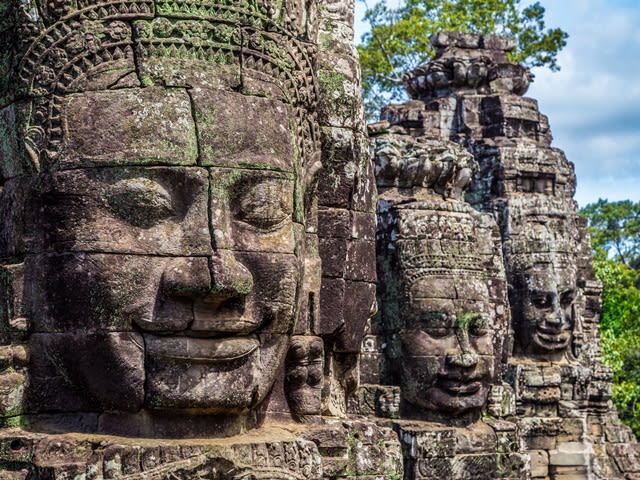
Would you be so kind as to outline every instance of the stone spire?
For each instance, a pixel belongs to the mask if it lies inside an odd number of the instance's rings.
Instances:
[[[574,200],[575,182],[574,168],[561,150],[551,146],[552,138],[547,117],[539,112],[536,101],[523,96],[532,77],[527,69],[507,60],[514,43],[500,37],[447,33],[434,36],[432,41],[437,50],[436,58],[405,75],[404,84],[412,100],[401,105],[389,105],[381,112],[381,122],[372,126],[374,132],[403,130],[415,138],[426,135],[465,146],[473,155],[479,166],[465,197],[475,208],[493,214],[499,225],[509,288],[514,344],[505,378],[515,390],[517,415],[521,441],[532,455],[532,478],[624,478],[637,469],[635,440],[626,427],[621,426],[610,400],[610,374],[600,355],[598,326],[601,289],[593,274],[588,233]]]

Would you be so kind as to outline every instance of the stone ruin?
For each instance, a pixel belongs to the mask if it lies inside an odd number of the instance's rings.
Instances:
[[[640,478],[637,444],[610,404],[610,374],[600,360],[598,330],[600,288],[593,275],[585,223],[576,215],[573,166],[551,146],[548,125],[533,101],[523,97],[531,77],[527,69],[507,62],[508,39],[442,33],[434,39],[439,55],[404,78],[412,101],[387,107],[366,135],[359,89],[359,69],[352,44],[353,3],[334,0],[105,0],[3,0],[0,33],[0,478],[9,480],[172,479],[508,479]]]
[[[395,374],[398,361],[407,362],[406,348],[397,353],[395,344],[415,328],[395,324],[408,316],[409,324],[418,324],[440,312],[454,314],[453,325],[464,325],[469,302],[477,312],[492,312],[494,330],[500,325],[502,314],[509,317],[509,330],[491,331],[498,374],[489,384],[481,421],[493,427],[499,443],[486,442],[481,449],[471,450],[458,438],[458,449],[436,454],[443,467],[411,478],[532,478],[537,479],[638,478],[637,442],[627,427],[622,426],[611,403],[611,374],[600,358],[598,328],[601,287],[593,275],[587,229],[573,198],[575,191],[575,170],[562,151],[552,147],[548,122],[533,99],[523,97],[533,76],[526,68],[509,62],[507,55],[515,46],[509,38],[443,33],[432,38],[437,57],[405,75],[403,84],[413,100],[383,109],[380,122],[370,126],[375,158],[378,192],[378,262],[381,315],[370,324],[361,365],[367,383],[360,398],[384,411],[379,398],[387,398],[400,386],[400,400],[393,417],[411,415],[412,387],[406,385],[406,368]],[[437,366],[430,367],[426,355],[422,356],[422,377],[415,369],[410,382],[425,381],[438,372],[429,387],[441,398],[452,397],[433,415],[435,403],[421,405],[440,423],[455,426],[462,416],[453,406],[473,398],[470,380],[484,371],[479,342],[465,347],[466,337],[456,332],[458,339]],[[513,471],[493,473],[485,466],[469,474],[469,456],[496,452],[514,459],[523,454],[528,458],[522,471],[517,462],[497,462]],[[427,435],[414,432],[400,436],[405,443],[410,439],[414,462],[430,455],[433,443],[432,427]],[[481,212],[496,220],[498,233],[481,235],[473,222],[458,213],[464,207],[478,217]],[[482,238],[492,239],[501,251],[506,282],[496,275],[489,259],[497,260]],[[431,322],[420,329],[424,346],[447,338]],[[487,287],[479,292],[468,276],[472,271],[482,271]],[[452,374],[464,364],[455,355],[478,355],[477,363],[468,362],[466,373]],[[499,442],[506,429],[515,432],[511,451]],[[452,396],[449,378],[462,378],[468,383],[456,386],[460,393]],[[507,291],[509,312],[504,314],[498,299],[502,289]],[[422,265],[416,272],[416,242],[419,246]],[[477,299],[487,300],[492,308],[483,310]],[[496,346],[505,345],[501,358]],[[424,197],[433,205],[425,208]]]

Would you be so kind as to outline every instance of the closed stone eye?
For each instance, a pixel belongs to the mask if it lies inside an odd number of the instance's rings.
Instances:
[[[111,187],[108,202],[111,209],[117,216],[131,224],[143,228],[150,228],[163,220],[175,215],[175,211],[170,193],[161,184],[146,178],[133,178],[119,181]]]
[[[236,194],[233,198],[232,204],[235,219],[239,220],[261,229],[269,230],[275,228],[291,216],[293,211],[292,202],[292,197],[285,181],[274,179],[269,179],[253,184],[237,185]]]

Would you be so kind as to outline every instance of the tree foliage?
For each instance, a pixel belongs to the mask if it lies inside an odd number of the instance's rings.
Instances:
[[[634,203],[629,200],[613,202],[609,202],[600,198],[596,203],[587,205],[581,212],[589,219],[591,237],[594,248],[600,248],[607,252],[609,256],[626,265],[637,269],[640,265],[640,202]]]
[[[523,63],[530,67],[545,66],[558,71],[557,54],[566,44],[567,34],[559,28],[546,28],[544,17],[545,9],[537,2],[524,8],[520,6],[521,0],[402,0],[397,8],[390,8],[385,0],[381,0],[371,7],[367,6],[364,19],[371,25],[370,31],[364,34],[358,47],[362,69],[363,89],[368,114],[372,116],[389,100],[401,100],[404,94],[401,81],[404,72],[428,61],[435,54],[428,37],[439,31],[453,31],[486,34],[512,35],[516,40],[517,48],[511,53],[511,60]]]
[[[591,240],[594,253],[594,267],[596,275],[603,285],[601,321],[601,342],[603,361],[613,370],[613,399],[622,420],[632,428],[635,434],[640,436],[640,290],[638,286],[640,275],[638,269],[638,252],[640,248],[640,229],[638,222],[640,204],[629,201],[615,202],[600,199],[595,203],[586,206],[580,212],[589,219]]]

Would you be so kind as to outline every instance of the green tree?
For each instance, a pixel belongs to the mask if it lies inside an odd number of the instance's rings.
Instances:
[[[428,61],[435,53],[429,41],[430,35],[439,31],[452,31],[489,34],[512,35],[516,40],[517,48],[511,53],[511,60],[523,63],[531,67],[546,66],[555,71],[559,69],[556,60],[557,53],[566,45],[567,33],[558,28],[546,28],[544,20],[545,9],[537,2],[524,8],[520,6],[521,0],[402,0],[398,8],[392,8],[383,0],[370,7],[364,1],[367,6],[364,19],[371,25],[370,31],[364,34],[358,47],[362,69],[363,89],[368,117],[373,118],[382,106],[390,100],[399,101],[404,95],[401,80],[404,72]]]
[[[623,421],[631,427],[636,435],[640,436],[640,290],[638,286],[640,272],[629,264],[638,265],[638,255],[640,244],[638,220],[640,204],[629,201],[615,202],[600,199],[595,203],[587,205],[580,212],[588,218],[594,258],[594,269],[597,277],[603,284],[601,323],[601,345],[604,362],[613,370],[613,400]]]
[[[590,204],[583,208],[582,212],[589,220],[591,238],[594,249],[602,249],[611,257],[626,265],[636,269],[640,266],[640,202],[634,203],[629,200],[609,202],[600,198],[596,203]]]

